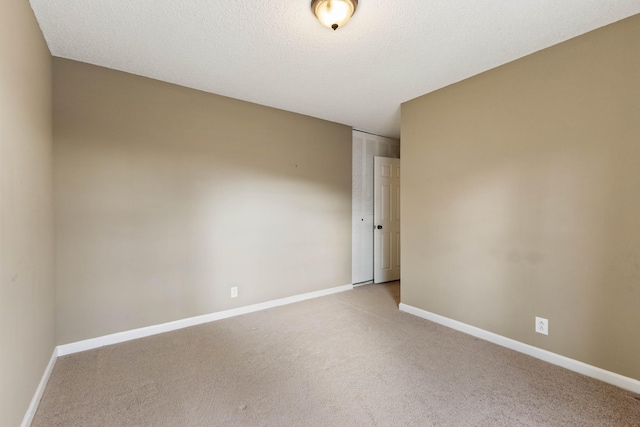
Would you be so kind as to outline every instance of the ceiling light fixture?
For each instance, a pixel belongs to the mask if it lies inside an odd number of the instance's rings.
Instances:
[[[355,12],[358,4],[358,0],[312,0],[311,7],[314,14],[323,26],[335,30],[340,27],[344,26]]]

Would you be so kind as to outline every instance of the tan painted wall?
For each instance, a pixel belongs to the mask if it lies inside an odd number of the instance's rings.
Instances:
[[[408,102],[402,105],[402,202],[403,226],[402,257],[402,302],[633,378],[640,379],[640,21],[638,15]],[[534,333],[534,316],[549,318],[549,337]]]
[[[55,330],[53,266],[52,144],[51,105],[51,57],[28,1],[8,0],[0,3],[0,426],[19,426],[55,346]]]
[[[58,340],[60,344],[351,283],[351,128],[332,123],[69,60],[54,59],[54,139]],[[230,299],[230,287],[239,286],[239,298]]]

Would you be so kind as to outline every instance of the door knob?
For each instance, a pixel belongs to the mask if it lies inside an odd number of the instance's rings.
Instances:
[[[381,229],[383,229],[383,226],[382,225],[378,225],[376,228],[380,230]]]

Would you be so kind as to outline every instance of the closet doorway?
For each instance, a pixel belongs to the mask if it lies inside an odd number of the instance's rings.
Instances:
[[[374,177],[375,157],[400,158],[400,141],[393,139],[371,134],[361,131],[353,130],[352,175],[352,281],[354,285],[369,283],[374,281],[374,246],[375,238],[384,236],[381,230],[376,227],[383,224],[374,224],[374,206],[375,196]],[[396,203],[399,207],[399,198]]]

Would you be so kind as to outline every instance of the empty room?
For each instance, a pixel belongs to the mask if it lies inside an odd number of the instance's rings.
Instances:
[[[636,0],[486,1],[352,0],[192,1],[2,0],[0,7],[0,426],[640,426],[640,3]]]

